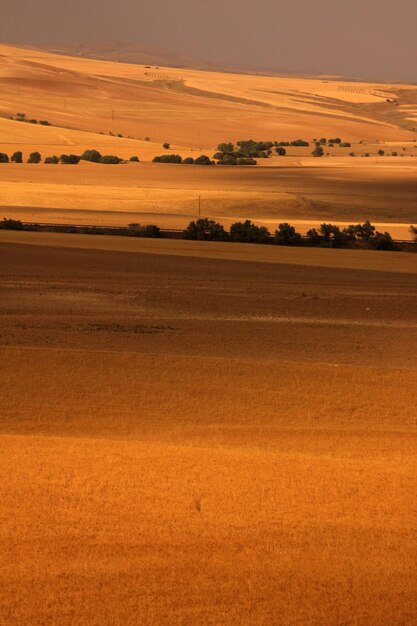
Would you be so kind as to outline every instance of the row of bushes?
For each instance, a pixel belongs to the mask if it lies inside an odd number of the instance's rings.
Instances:
[[[310,143],[302,139],[298,139],[291,141],[285,141],[275,142],[267,141],[256,141],[252,140],[237,141],[236,147],[233,143],[222,143],[218,145],[217,150],[213,157],[219,164],[234,165],[246,164],[247,165],[256,165],[255,159],[271,157],[274,148],[278,156],[286,156],[286,147],[309,147]],[[314,139],[315,147],[312,153],[314,157],[324,156],[323,146],[333,147],[335,145],[342,147],[349,147],[352,145],[348,142],[344,142],[339,138],[330,139],[322,138],[319,140]],[[252,161],[245,163],[238,163],[239,159],[249,159]]]
[[[7,230],[21,231],[25,230],[32,231],[39,231],[43,230],[67,233],[76,233],[100,235],[104,235],[108,234],[115,235],[121,235],[135,237],[158,238],[162,236],[160,228],[155,225],[143,225],[136,223],[129,224],[127,228],[124,227],[92,226],[56,225],[52,224],[48,225],[44,224],[40,225],[36,223],[25,224],[20,220],[8,218],[4,218],[0,223],[0,229]]]
[[[27,118],[25,113],[17,113],[15,117],[12,116],[9,118],[15,121],[24,122],[34,124],[39,124],[45,126],[51,126],[50,122],[46,120],[39,120],[32,118]]]
[[[196,158],[189,157],[183,159],[180,155],[176,154],[165,154],[167,155],[156,156],[153,158],[153,162],[158,163],[169,163],[184,164],[207,165],[215,165],[215,162],[211,160],[208,156],[202,155]]]
[[[205,218],[192,221],[184,232],[184,237],[187,239],[217,241],[231,241],[245,243],[273,243],[277,245],[300,246],[304,245],[335,248],[346,247],[365,247],[382,250],[398,250],[398,247],[388,232],[381,233],[368,221],[362,224],[352,225],[343,229],[336,225],[323,223],[318,229],[310,229],[305,237],[298,233],[293,226],[287,223],[281,223],[273,235],[264,227],[258,227],[249,220],[232,224],[230,231],[226,232],[223,226],[215,221]]]
[[[64,154],[59,156],[55,155],[49,156],[45,158],[44,163],[49,164],[78,164],[81,160],[104,164],[115,164],[126,163],[125,159],[112,155],[102,155],[96,150],[86,150],[82,155]],[[10,157],[5,153],[0,153],[0,163],[9,163],[9,161],[16,163],[23,163],[23,154],[21,151],[17,151]],[[37,151],[30,153],[30,154],[27,160],[28,163],[40,163],[42,160],[42,155]],[[136,156],[132,156],[129,160],[132,162],[139,162],[139,158]]]
[[[336,225],[324,223],[317,229],[310,229],[305,237],[298,233],[293,226],[287,223],[280,223],[273,236],[266,227],[259,227],[249,220],[232,224],[228,233],[221,224],[206,218],[201,218],[191,222],[182,234],[183,238],[188,240],[270,244],[286,246],[310,246],[332,248],[368,248],[378,250],[395,250],[408,249],[398,245],[387,232],[381,233],[368,221],[342,229]],[[181,235],[180,231],[165,233],[156,225],[143,225],[136,223],[131,223],[127,228],[123,227],[55,225],[24,224],[19,220],[4,218],[0,225],[0,229],[11,230],[44,230],[57,232],[110,235],[119,235],[137,237],[159,238],[165,236],[176,236]],[[417,227],[409,226],[415,243],[417,245]]]

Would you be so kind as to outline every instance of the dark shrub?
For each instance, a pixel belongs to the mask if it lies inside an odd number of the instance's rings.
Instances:
[[[352,225],[344,229],[344,231],[350,239],[356,239],[362,242],[369,243],[373,239],[375,232],[375,227],[368,220],[362,224]]]
[[[232,165],[237,165],[237,157],[233,155],[229,154],[225,154],[222,159],[218,161],[218,165],[225,165],[223,166]]]
[[[17,163],[22,163],[23,161],[23,155],[21,151],[17,151],[12,155],[11,160],[12,162]]]
[[[71,154],[69,155],[64,154],[60,156],[60,162],[63,164],[78,164],[80,160],[80,157],[76,155]]]
[[[167,150],[170,149],[170,144],[166,142],[166,143],[163,144],[163,148]]]
[[[143,237],[152,238],[160,238],[161,236],[161,232],[159,227],[155,225],[147,225],[142,228],[142,235]]]
[[[388,232],[383,233],[376,231],[374,236],[370,242],[370,247],[376,250],[394,251],[399,249]]]
[[[186,157],[188,158],[183,159],[183,164],[194,164],[194,158],[190,157]]]
[[[234,144],[232,143],[222,143],[217,146],[218,153],[219,153],[223,155],[226,154],[233,154],[234,152]]]
[[[307,239],[309,244],[315,246],[320,245],[321,238],[319,232],[314,228],[307,231]]]
[[[347,245],[350,237],[336,225],[323,223],[320,227],[318,232],[316,229],[312,229],[307,232],[307,236],[308,242],[312,245],[318,245],[324,247],[338,248]]]
[[[8,230],[23,230],[23,223],[19,220],[18,220],[3,218],[3,222],[1,224],[1,228]]]
[[[162,163],[175,163],[179,164],[182,163],[182,157],[179,155],[171,154],[173,155],[166,155],[158,156],[154,157],[153,162]]]
[[[195,221],[191,221],[184,233],[184,238],[191,240],[221,241],[227,241],[228,236],[222,225],[213,220],[209,220],[206,218],[201,218]]]
[[[275,233],[274,243],[278,245],[300,245],[302,242],[302,238],[300,234],[296,232],[294,227],[287,223],[280,223]]]
[[[133,156],[131,157],[130,157],[129,161],[132,162],[140,162],[140,160],[138,156]]]
[[[41,162],[41,155],[39,152],[35,151],[30,154],[28,159],[28,163],[36,163],[36,164]]]
[[[102,164],[119,164],[124,160],[114,155],[105,155],[100,158],[99,163]]]
[[[5,153],[1,153],[0,151],[0,163],[9,163],[9,156]]]
[[[80,160],[84,160],[85,161],[99,163],[102,156],[98,151],[94,149],[89,149],[91,150],[87,150],[80,156]]]
[[[285,156],[286,154],[286,149],[284,147],[280,146],[279,145],[276,149],[276,152],[278,156]]]
[[[201,155],[194,160],[194,164],[199,165],[212,165],[213,163],[208,156],[205,155]]]
[[[318,145],[311,154],[312,154],[313,157],[321,157],[324,155],[324,151],[322,147],[319,145]]]
[[[257,161],[254,159],[250,157],[241,157],[237,159],[237,165],[242,166],[255,166],[257,165]]]
[[[138,223],[132,223],[128,225],[129,232],[129,236],[139,237],[156,238],[161,237],[161,232],[158,226],[154,225],[141,225]]]
[[[45,164],[58,164],[59,162],[59,157],[55,155],[45,158]]]
[[[268,243],[270,239],[270,234],[266,227],[258,227],[249,220],[244,221],[246,222],[238,222],[231,225],[230,232],[230,237],[232,241],[246,243]]]

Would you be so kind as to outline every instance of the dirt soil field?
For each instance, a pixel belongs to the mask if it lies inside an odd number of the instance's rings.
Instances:
[[[417,613],[417,507],[415,498],[417,466],[415,391],[417,375],[417,263],[413,254],[364,251],[283,249],[261,246],[164,241],[0,231],[1,314],[0,519],[0,623],[8,626],[35,625],[270,625],[369,626],[414,625]]]

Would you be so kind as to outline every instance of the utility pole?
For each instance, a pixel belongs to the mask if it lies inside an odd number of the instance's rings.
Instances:
[[[198,196],[198,215],[201,216],[201,196]]]

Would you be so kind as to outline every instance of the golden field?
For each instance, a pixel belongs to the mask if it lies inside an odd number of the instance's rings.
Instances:
[[[417,263],[415,253],[300,248],[0,230],[0,385],[0,622],[1,626],[144,625],[413,626],[417,615],[417,511],[416,500]],[[0,217],[51,223],[114,225],[154,223],[164,228],[183,228],[200,213],[226,225],[248,218],[273,230],[281,220],[291,222],[302,232],[324,221],[345,225],[369,220],[399,239],[409,238],[408,225],[417,223],[417,89],[416,85],[357,82],[334,77],[267,76],[102,61],[0,44],[0,153],[41,151],[43,157],[93,149],[127,158],[137,154],[142,162],[111,166],[83,162],[76,166],[0,163]],[[313,139],[325,136],[351,142],[351,148],[327,148],[324,158],[312,158],[310,148],[288,147],[286,156],[260,160],[257,167],[205,167],[151,163],[166,141],[181,156],[213,155],[220,141]],[[48,126],[15,121],[16,113],[52,123]]]
[[[71,152],[79,154],[89,147],[126,158],[137,154],[143,163],[109,167],[83,163],[78,166],[0,165],[0,205],[4,215],[21,219],[52,222],[125,225],[131,221],[156,222],[161,226],[181,228],[197,215],[199,195],[203,214],[229,224],[237,219],[248,218],[274,229],[280,220],[291,220],[303,231],[325,220],[342,224],[369,219],[399,238],[407,238],[409,224],[417,222],[416,194],[417,166],[417,90],[416,85],[355,82],[327,77],[268,76],[128,64],[76,57],[0,44],[0,150],[10,154],[20,148],[26,157],[35,149],[44,156]],[[324,158],[312,158],[310,148],[287,147],[287,156],[260,160],[257,168],[215,168],[151,164],[152,157],[164,153],[163,142],[171,143],[170,152],[194,157],[202,153],[212,156],[219,142],[251,138],[258,140],[312,139],[337,136],[351,143],[351,148],[326,148]],[[48,120],[52,127],[18,122],[11,118],[24,111],[28,119]],[[382,149],[386,154],[380,158],[377,153]]]
[[[413,254],[364,251],[275,248],[271,247],[1,231],[1,370],[0,473],[0,622],[11,626],[25,624],[242,624],[369,625],[414,624],[417,608],[416,418],[414,404],[417,365],[416,266]]]

